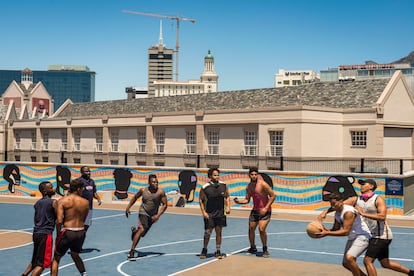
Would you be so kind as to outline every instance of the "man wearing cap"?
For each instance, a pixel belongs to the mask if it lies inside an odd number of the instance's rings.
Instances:
[[[387,210],[385,201],[382,197],[378,196],[375,192],[377,185],[376,181],[372,179],[361,179],[357,182],[361,185],[361,194],[358,198],[356,208],[370,229],[372,237],[370,240],[364,259],[364,264],[369,275],[377,275],[376,269],[374,263],[375,259],[378,259],[382,266],[382,267],[406,274],[412,276],[414,276],[414,271],[413,271],[397,262],[389,260],[389,246],[393,238],[391,230],[386,221],[386,216]]]

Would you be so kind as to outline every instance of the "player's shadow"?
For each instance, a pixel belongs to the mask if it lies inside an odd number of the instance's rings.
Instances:
[[[94,251],[100,252],[102,250],[95,248],[84,248],[79,252],[82,253],[90,253]]]
[[[145,257],[154,255],[154,257],[159,256],[161,256],[165,254],[165,253],[149,251],[135,251],[137,255],[137,258]]]

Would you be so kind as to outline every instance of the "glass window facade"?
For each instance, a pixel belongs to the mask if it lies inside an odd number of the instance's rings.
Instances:
[[[48,92],[54,100],[54,111],[64,102],[68,99],[75,103],[82,102],[91,102],[95,101],[95,72],[91,71],[61,70],[50,70],[46,71],[33,71],[33,83],[42,82]],[[0,94],[4,93],[13,80],[20,83],[22,74],[21,70],[0,70]]]

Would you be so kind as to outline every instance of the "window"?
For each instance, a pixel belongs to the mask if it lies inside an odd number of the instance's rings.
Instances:
[[[254,131],[245,131],[244,136],[244,155],[247,156],[256,156],[257,154],[257,133]]]
[[[74,149],[72,150],[76,151],[80,151],[81,138],[80,133],[81,132],[77,132],[76,133],[75,132],[73,137],[74,143]]]
[[[284,80],[283,83],[283,85],[289,85],[290,83],[290,81],[288,80]]]
[[[155,151],[157,153],[164,153],[165,149],[165,133],[163,132],[156,132],[156,136],[155,138],[156,142],[156,146]]]
[[[65,131],[61,133],[61,150],[63,151],[67,151],[68,147],[67,135],[66,131]]]
[[[193,131],[187,131],[186,134],[186,154],[195,154],[196,152],[196,133]]]
[[[50,133],[44,132],[43,135],[43,144],[42,149],[44,150],[48,150],[49,134]]]
[[[112,132],[111,135],[111,151],[114,152],[118,152],[119,138],[118,132]]]
[[[16,132],[15,135],[15,149],[20,149],[21,147],[21,140],[20,133]]]
[[[351,139],[352,147],[365,148],[367,145],[367,132],[364,130],[360,131],[351,131]]]
[[[103,150],[103,140],[102,133],[100,132],[96,132],[96,138],[95,151],[98,152],[102,152]]]
[[[81,163],[81,159],[79,158],[74,158],[73,161],[73,163],[80,164]]]
[[[36,150],[36,143],[37,141],[35,132],[31,132],[31,150]]]
[[[138,139],[137,152],[140,153],[145,153],[146,151],[146,133],[144,132],[138,132]]]
[[[268,151],[268,155],[271,156],[282,156],[283,154],[283,131],[270,131],[269,134],[270,141],[270,145]]]
[[[216,131],[211,130],[213,131],[208,131],[207,136],[208,150],[208,154],[211,155],[218,155],[219,153],[219,133],[220,132]]]

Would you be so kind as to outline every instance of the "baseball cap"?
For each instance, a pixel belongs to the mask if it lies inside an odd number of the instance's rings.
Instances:
[[[362,180],[364,179],[359,179],[358,182],[361,185],[365,185],[363,184],[368,183],[372,185],[373,185],[373,189],[374,191],[377,187],[376,181],[372,179],[368,179]]]

